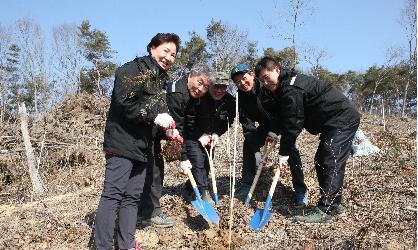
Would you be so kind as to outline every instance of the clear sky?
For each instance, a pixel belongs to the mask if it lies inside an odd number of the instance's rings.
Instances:
[[[221,20],[240,30],[248,32],[250,40],[257,41],[260,55],[263,48],[272,47],[278,51],[291,43],[272,37],[272,31],[267,29],[264,23],[279,24],[279,14],[284,15],[290,11],[284,8],[279,12],[274,7],[274,0],[261,0],[257,1],[241,0],[164,0],[157,1],[124,0],[74,0],[70,1],[46,0],[8,0],[1,3],[0,24],[4,26],[9,25],[21,17],[29,17],[42,26],[46,39],[51,38],[52,28],[64,24],[74,24],[79,25],[84,19],[88,19],[93,27],[105,32],[109,38],[113,49],[117,51],[116,63],[123,63],[132,59],[139,54],[144,54],[149,41],[157,32],[173,32],[179,34],[183,42],[189,40],[189,32],[194,31],[205,37],[205,29],[212,19]],[[304,22],[297,34],[298,42],[324,49],[330,57],[322,64],[332,72],[344,72],[348,70],[363,71],[373,65],[383,65],[386,60],[386,52],[389,47],[406,47],[406,36],[399,22],[401,9],[405,7],[405,0],[353,0],[347,1],[325,0],[311,0],[310,5],[313,9],[312,15],[303,18]],[[284,0],[279,1],[279,5],[283,4]]]

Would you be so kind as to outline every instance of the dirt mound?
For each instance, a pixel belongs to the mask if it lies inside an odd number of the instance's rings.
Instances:
[[[102,149],[104,124],[109,103],[107,99],[100,99],[87,95],[71,96],[42,117],[30,118],[29,130],[36,157],[40,159],[39,172],[47,188],[44,197],[33,197],[31,183],[27,172],[25,152],[20,133],[20,123],[4,123],[0,128],[0,242],[0,249],[88,249],[90,241],[95,212],[101,191],[104,173],[104,160]],[[231,241],[231,249],[416,249],[416,119],[402,119],[390,116],[383,124],[382,118],[364,114],[360,127],[370,141],[381,149],[380,153],[369,156],[349,158],[346,168],[344,199],[346,214],[336,217],[330,224],[297,224],[292,222],[292,216],[301,211],[294,204],[290,172],[286,170],[281,176],[272,201],[273,216],[266,227],[259,233],[251,232],[248,224],[256,208],[262,208],[272,179],[270,171],[263,171],[249,208],[245,207],[242,200],[234,199],[234,216]],[[181,190],[186,178],[178,174],[178,161],[166,162],[164,194],[161,201],[163,210],[178,222],[174,228],[142,228],[137,230],[137,237],[145,249],[225,249],[229,248],[230,184],[229,173],[233,155],[226,145],[226,135],[223,135],[216,151],[214,164],[217,169],[217,181],[220,200],[217,210],[221,218],[219,227],[209,226],[190,204],[186,203],[181,196]],[[297,142],[304,166],[305,181],[309,188],[309,203],[314,204],[319,196],[313,159],[319,139],[303,131]],[[239,181],[242,162],[242,133],[239,129],[237,141],[238,149],[236,175]],[[167,155],[174,155],[175,149],[167,149]]]

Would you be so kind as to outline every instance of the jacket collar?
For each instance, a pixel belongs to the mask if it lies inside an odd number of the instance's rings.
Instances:
[[[154,58],[151,57],[151,55],[147,55],[149,56],[146,56],[138,58],[138,61],[143,61],[148,69],[151,70],[154,75],[159,76],[160,79],[163,79],[169,76],[165,70],[156,62]]]

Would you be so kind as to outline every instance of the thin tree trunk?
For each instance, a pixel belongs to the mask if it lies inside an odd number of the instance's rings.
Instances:
[[[101,77],[100,70],[99,70],[97,62],[95,60],[95,66],[97,74],[96,84],[97,84],[98,91],[100,96],[103,96],[103,92],[100,85],[101,79]]]
[[[383,98],[381,99],[382,105],[382,111],[383,125],[383,130],[386,131],[385,115],[384,101]]]
[[[409,86],[409,83],[410,79],[408,75],[407,81],[404,92],[403,100],[402,109],[402,115],[400,116],[405,117],[405,113],[407,98],[407,94]]]
[[[37,91],[38,93],[37,89],[37,85],[35,81],[35,78],[32,73],[32,83],[34,87],[34,103],[35,113],[38,113],[38,107],[37,96],[38,94]]]
[[[28,163],[28,170],[29,174],[35,194],[40,195],[44,194],[44,189],[42,181],[39,176],[38,170],[36,167],[35,163],[35,159],[32,146],[30,140],[28,129],[27,120],[27,116],[25,104],[22,101],[19,105],[19,111],[21,123],[21,128],[23,141],[25,146],[27,159]]]

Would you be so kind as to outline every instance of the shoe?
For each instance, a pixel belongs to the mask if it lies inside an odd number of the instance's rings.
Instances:
[[[248,194],[250,190],[251,187],[248,185],[243,184],[243,185],[240,186],[236,192],[235,190],[234,197],[239,198],[245,198]]]
[[[307,206],[308,204],[308,192],[295,192],[295,194],[296,204],[300,206]]]
[[[215,206],[215,203],[211,196],[209,191],[204,189],[204,190],[201,191],[202,200],[204,200],[208,202],[211,206]]]
[[[194,192],[187,188],[188,187],[183,187],[181,191],[181,195],[186,202],[190,202],[195,199],[195,196]]]
[[[140,246],[138,241],[136,240],[134,240],[134,248],[128,249],[131,250],[143,250]]]
[[[295,216],[293,219],[294,222],[307,223],[327,223],[332,219],[332,215],[330,215],[324,212],[316,206],[314,206],[305,210],[304,215],[299,216]]]
[[[174,220],[165,214],[163,213],[162,213],[158,215],[150,218],[151,219],[143,219],[140,223],[144,226],[154,225],[154,226],[167,228],[168,227],[173,227],[176,223]]]
[[[338,204],[335,208],[329,211],[328,214],[332,216],[341,215],[345,214],[346,209],[345,208],[342,204]]]

